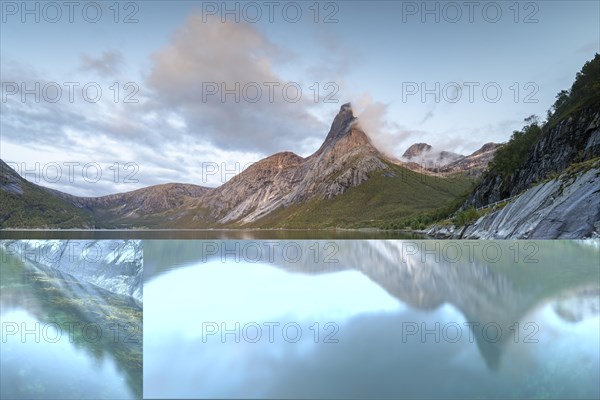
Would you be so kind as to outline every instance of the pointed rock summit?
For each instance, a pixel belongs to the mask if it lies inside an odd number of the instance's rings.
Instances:
[[[316,157],[324,154],[334,152],[333,156],[337,158],[343,153],[347,153],[353,151],[358,148],[362,148],[371,152],[378,152],[373,146],[371,141],[360,125],[358,118],[354,116],[351,103],[346,103],[341,106],[340,110],[334,119],[325,140],[317,152],[310,157]]]
[[[340,110],[336,116],[333,121],[329,132],[325,140],[325,143],[335,140],[344,136],[350,132],[352,126],[356,123],[357,119],[353,114],[351,103],[346,103],[341,106]]]

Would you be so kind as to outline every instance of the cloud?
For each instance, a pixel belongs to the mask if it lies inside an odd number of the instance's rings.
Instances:
[[[359,124],[367,134],[376,148],[386,155],[398,158],[411,143],[414,138],[422,136],[425,132],[421,131],[408,129],[393,121],[389,118],[388,113],[389,105],[381,102],[374,101],[370,95],[366,94],[355,96],[352,102],[354,113],[358,118]]]
[[[114,102],[111,95],[112,80],[126,60],[121,53],[108,51],[95,56],[81,55],[80,76],[50,76],[33,67],[3,59],[2,68],[3,79],[13,82],[27,82],[27,88],[36,83],[75,81],[88,82],[90,70],[102,78],[99,82],[105,94],[98,103],[83,102],[80,90],[76,90],[75,101],[70,102],[66,93],[58,102],[32,101],[32,95],[23,103],[18,91],[2,105],[3,117],[1,123],[3,148],[0,157],[10,162],[45,160],[49,162],[96,162],[109,167],[116,162],[139,164],[139,183],[125,185],[113,182],[108,174],[93,186],[85,182],[47,183],[51,187],[80,195],[101,195],[174,181],[216,186],[231,178],[231,171],[279,151],[290,150],[305,156],[316,150],[324,140],[333,116],[328,111],[340,108],[314,101],[311,87],[314,82],[304,66],[290,58],[291,50],[279,47],[267,39],[255,26],[248,24],[222,23],[218,20],[203,23],[200,15],[191,15],[174,33],[166,44],[151,55],[149,69],[140,71],[143,78],[139,83],[138,103]],[[207,82],[217,82],[228,88],[255,82],[265,91],[256,104],[242,98],[238,103],[228,94],[223,102],[220,95],[203,98],[203,85]],[[287,101],[281,89],[287,84],[278,69],[305,75],[306,82],[299,75],[293,85],[301,87],[302,97],[296,102]],[[207,168],[214,172],[215,163],[226,174],[206,174]],[[269,86],[274,87],[273,100],[269,99]],[[286,94],[294,96],[293,86]]]
[[[515,121],[503,121],[497,125],[488,124],[484,127],[470,128],[451,127],[440,131],[413,129],[396,122],[390,114],[390,104],[375,101],[369,94],[353,95],[352,102],[354,113],[358,118],[359,124],[367,134],[376,148],[386,155],[400,159],[405,151],[413,144],[425,142],[433,146],[433,150],[425,156],[424,161],[434,161],[439,164],[443,152],[452,152],[460,154],[469,154],[481,147],[484,142],[495,141],[500,142],[505,141],[504,137],[514,129]],[[435,115],[433,109],[425,114],[424,120],[431,119]]]
[[[27,165],[27,170],[39,162],[42,166],[57,163],[66,171],[65,163],[78,163],[75,173],[75,179],[71,181],[65,176],[57,182],[42,179],[39,184],[76,195],[95,196],[133,190],[151,185],[172,182],[192,183],[207,186],[218,186],[241,171],[243,167],[264,157],[266,153],[249,151],[245,149],[235,151],[219,149],[199,136],[189,135],[189,128],[183,114],[174,107],[157,103],[154,99],[143,96],[144,90],[140,90],[139,103],[115,103],[110,96],[105,96],[97,103],[85,102],[78,93],[73,103],[66,94],[57,102],[48,102],[43,95],[38,103],[33,94],[28,94],[24,102],[21,97],[19,84],[16,93],[3,93],[7,100],[2,105],[0,158],[7,162]],[[2,67],[2,73],[7,82],[25,83],[27,88],[33,88],[37,82],[42,87],[49,82],[60,82],[65,80],[45,76],[34,68],[8,60]],[[102,176],[98,182],[90,182],[82,177],[81,166],[95,162],[102,166]],[[129,163],[136,164],[138,171],[135,176],[138,182],[122,182],[131,170],[125,171],[122,166]],[[121,165],[120,180],[115,179],[114,163]],[[306,140],[299,140],[295,145],[302,145]],[[102,86],[105,91],[110,83]],[[262,124],[270,125],[266,119]]]
[[[432,146],[430,149],[426,150],[417,156],[409,158],[405,157],[400,158],[402,161],[411,162],[415,162],[423,166],[440,167],[448,164],[459,159],[462,155],[457,153],[451,152],[447,150],[435,148]]]
[[[106,51],[99,57],[95,58],[84,54],[81,57],[81,70],[91,70],[97,72],[100,76],[109,77],[117,75],[120,67],[123,63],[123,57],[121,53],[117,51]]]
[[[218,19],[210,19],[204,23],[200,14],[192,14],[173,36],[168,45],[155,52],[152,56],[153,64],[147,78],[147,86],[154,91],[153,107],[165,111],[178,111],[190,137],[212,144],[222,149],[253,151],[269,154],[274,152],[294,149],[300,141],[313,137],[325,137],[328,123],[322,122],[310,111],[316,107],[309,88],[312,83],[303,82],[299,79],[292,83],[284,80],[278,75],[276,68],[280,55],[286,53],[271,42],[251,24],[241,23],[223,23]]]
[[[300,151],[303,156],[315,151],[325,138],[330,121],[318,116],[323,104],[314,104],[309,84],[302,83],[303,95],[297,102],[285,101],[280,90],[288,82],[281,79],[275,67],[288,52],[272,44],[253,26],[240,24],[202,23],[198,16],[192,16],[175,33],[168,44],[153,54],[150,69],[144,73],[136,103],[115,102],[109,94],[96,103],[82,101],[79,90],[73,103],[64,95],[58,102],[34,101],[31,95],[22,103],[19,88],[2,106],[2,158],[9,162],[45,160],[51,162],[97,162],[105,166],[130,162],[140,165],[140,183],[125,185],[113,182],[108,175],[93,186],[85,182],[47,183],[50,187],[81,195],[101,195],[161,183],[176,181],[212,186],[221,185],[243,166],[280,150]],[[202,82],[219,81],[229,88],[250,82],[269,83],[276,88],[274,102],[269,101],[268,91],[257,103],[228,101],[222,102],[219,95],[203,103]],[[27,82],[28,89],[38,83],[71,81],[81,77],[64,78],[42,74],[36,68],[3,59],[2,68],[3,79],[12,82]],[[99,57],[81,56],[82,67],[102,75],[116,73],[124,60],[120,53],[106,52]],[[110,94],[108,79],[101,83],[102,89]],[[206,168],[213,172],[216,164],[219,168],[216,174],[207,174]]]

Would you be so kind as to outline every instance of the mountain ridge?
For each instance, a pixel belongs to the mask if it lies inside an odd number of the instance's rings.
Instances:
[[[298,213],[313,214],[324,201],[330,208],[333,200],[341,197],[350,190],[370,181],[371,198],[378,197],[381,191],[397,194],[381,198],[377,204],[386,212],[372,211],[377,216],[404,214],[427,207],[439,207],[466,188],[466,181],[456,185],[437,178],[424,177],[410,170],[402,163],[396,163],[376,149],[354,114],[350,103],[342,104],[320,148],[308,157],[302,157],[292,152],[280,152],[260,160],[217,188],[208,188],[196,185],[171,183],[98,197],[80,197],[35,185],[24,180],[13,170],[4,181],[0,193],[10,197],[10,207],[18,209],[19,195],[18,182],[25,182],[38,192],[49,194],[51,200],[86,217],[88,222],[82,227],[185,227],[189,228],[220,227],[245,227],[260,224],[266,219],[276,226],[283,222],[270,219],[272,215],[285,215],[280,211],[287,209],[297,210],[296,214],[285,218],[298,218]],[[361,221],[355,210],[338,210],[334,208],[331,215],[350,215],[350,220]],[[365,196],[362,190],[349,196]],[[313,221],[314,226],[322,226],[322,221]],[[11,222],[0,226],[14,226]],[[342,203],[353,202],[347,198]],[[22,221],[17,226],[29,223]]]

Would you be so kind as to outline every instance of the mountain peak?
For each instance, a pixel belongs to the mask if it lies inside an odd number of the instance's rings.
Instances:
[[[350,102],[343,104],[340,108],[340,112],[350,110],[348,111],[352,112],[352,109],[351,102]]]
[[[420,156],[424,153],[430,151],[432,148],[432,146],[426,143],[415,143],[408,148],[402,156],[404,158],[408,160],[412,159],[412,158]]]
[[[502,144],[491,142],[484,144],[481,148],[474,152],[472,155],[475,155],[485,153],[490,151],[494,151],[503,145],[500,145]]]
[[[344,136],[349,132],[352,126],[357,119],[354,115],[352,108],[351,103],[344,103],[340,108],[340,110],[334,119],[329,132],[326,138],[325,143],[329,142]]]

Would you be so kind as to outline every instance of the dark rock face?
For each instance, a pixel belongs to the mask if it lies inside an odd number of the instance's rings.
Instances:
[[[472,206],[476,208],[517,195],[535,183],[544,180],[554,173],[560,173],[573,163],[585,161],[600,156],[600,110],[588,108],[582,110],[575,115],[559,123],[545,132],[539,141],[528,154],[522,166],[512,175],[506,178],[496,175],[489,175],[485,177],[464,204],[463,209]]]
[[[488,240],[505,239],[576,239],[597,237],[600,226],[598,222],[600,218],[600,171],[598,166],[576,176],[564,174],[557,178],[531,188],[501,209],[483,217],[460,233],[464,239],[484,239]],[[458,236],[457,232],[450,236]]]
[[[600,110],[587,109],[579,113],[576,117],[561,121],[557,126],[549,130],[540,140],[529,155],[522,169],[518,173],[516,177],[517,191],[521,191],[535,181],[543,179],[553,172],[561,172],[574,162],[582,162],[600,156]]]

